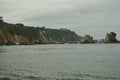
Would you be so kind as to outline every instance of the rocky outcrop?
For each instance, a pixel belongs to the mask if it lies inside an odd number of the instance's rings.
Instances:
[[[116,33],[113,32],[107,33],[105,39],[99,40],[93,40],[93,37],[89,35],[84,35],[86,36],[82,37],[78,35],[73,31],[67,29],[61,28],[63,29],[51,29],[43,27],[39,27],[27,26],[23,26],[25,25],[20,23],[14,24],[10,24],[3,21],[2,17],[0,17],[0,45],[25,45],[42,44],[58,44],[71,43],[69,44],[76,43],[86,44],[89,43],[119,43],[120,41],[119,42],[116,38]]]
[[[104,39],[97,40],[97,43],[101,43],[99,44],[104,43]]]
[[[43,27],[38,27],[24,26],[24,24],[19,23],[15,24],[11,24],[4,22],[2,21],[4,20],[0,20],[0,45],[13,45],[17,44],[18,45],[26,45],[41,44],[56,44],[71,43],[79,43],[80,39],[80,36],[79,36],[74,32],[67,29],[50,29]]]
[[[81,44],[90,43],[94,43],[93,37],[89,35],[85,35],[85,36],[81,38],[80,42]]]
[[[111,33],[107,33],[104,41],[106,43],[118,43],[119,42],[116,38],[116,33],[114,32],[109,32]]]

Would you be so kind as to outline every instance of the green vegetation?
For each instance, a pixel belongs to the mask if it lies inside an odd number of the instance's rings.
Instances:
[[[40,43],[38,44],[45,43],[45,44],[52,43],[78,43],[80,39],[80,37],[74,32],[70,30],[62,28],[60,29],[53,29],[45,28],[44,26],[42,27],[38,27],[24,26],[24,24],[19,23],[15,24],[11,24],[4,22],[3,21],[2,17],[0,17],[0,42],[7,43],[5,42],[10,42],[22,44],[33,44],[38,43],[36,44]]]
[[[25,26],[23,26],[25,25],[20,23],[14,24],[10,24],[3,21],[3,17],[1,15],[0,20],[0,45],[8,45],[19,44],[21,45],[25,44],[23,45],[36,44],[50,44],[71,43],[80,43],[84,44],[89,43],[98,43],[96,42],[103,43],[120,43],[120,41],[116,39],[116,33],[113,32],[107,33],[105,39],[101,40],[103,41],[93,40],[93,37],[89,35],[87,35],[83,37],[81,37],[75,33],[75,32],[64,28],[58,29],[52,29],[44,27],[45,26],[41,27]]]
[[[23,36],[29,39],[30,41],[33,37],[35,39],[39,39],[39,35],[37,34],[39,34],[39,30],[34,27],[29,27],[28,25],[28,27],[21,24],[11,24],[5,23],[6,28],[8,29],[11,34],[14,34]]]
[[[78,41],[80,37],[74,32],[66,29],[45,29],[45,31],[49,37],[50,37],[56,41],[61,42],[66,42],[64,43],[71,42],[77,42]]]

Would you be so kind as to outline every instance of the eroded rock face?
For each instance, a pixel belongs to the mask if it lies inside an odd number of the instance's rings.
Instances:
[[[87,43],[94,43],[93,37],[89,35],[85,35],[85,36],[81,38],[80,43],[84,43],[82,44]]]
[[[111,33],[107,33],[104,41],[106,43],[118,43],[119,42],[116,38],[116,33],[114,32],[109,32]]]

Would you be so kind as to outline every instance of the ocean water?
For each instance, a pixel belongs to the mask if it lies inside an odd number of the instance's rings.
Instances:
[[[50,45],[31,45],[23,46],[25,45],[17,46],[0,46],[0,80],[120,80],[120,44],[58,44],[52,45],[48,44]]]

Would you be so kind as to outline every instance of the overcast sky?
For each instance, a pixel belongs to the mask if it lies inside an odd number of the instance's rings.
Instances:
[[[0,0],[0,16],[3,16],[5,21],[11,23],[24,23],[25,25],[40,26],[45,26],[48,28],[66,28],[70,29],[74,31],[78,34],[82,36],[86,34],[90,34],[91,35],[95,38],[100,39],[100,38],[104,38],[106,33],[112,31],[116,32],[119,40],[120,38],[120,0]]]

